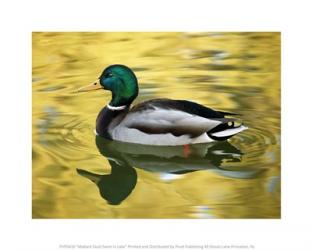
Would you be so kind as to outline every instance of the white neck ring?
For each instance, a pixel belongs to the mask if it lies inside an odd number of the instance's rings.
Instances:
[[[124,110],[127,106],[126,105],[120,106],[115,107],[108,104],[107,105],[108,109],[112,110],[113,111]]]

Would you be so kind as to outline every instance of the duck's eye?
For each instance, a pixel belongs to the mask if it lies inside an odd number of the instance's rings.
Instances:
[[[111,73],[107,73],[105,77],[108,78],[108,77],[112,77],[114,75]]]

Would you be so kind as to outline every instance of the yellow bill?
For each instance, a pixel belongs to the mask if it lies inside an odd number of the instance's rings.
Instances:
[[[89,85],[79,88],[78,91],[79,92],[91,91],[92,90],[103,89],[103,87],[99,82],[99,80],[97,80],[97,81]]]

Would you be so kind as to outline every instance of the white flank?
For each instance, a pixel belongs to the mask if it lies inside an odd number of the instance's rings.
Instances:
[[[224,137],[231,136],[247,129],[249,128],[247,127],[242,125],[239,127],[235,128],[231,128],[221,131],[213,133],[211,133],[212,136],[219,137]]]

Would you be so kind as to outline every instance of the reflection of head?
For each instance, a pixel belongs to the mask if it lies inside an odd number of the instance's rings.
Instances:
[[[116,205],[120,204],[123,200],[127,198],[135,187],[137,180],[137,176],[136,172],[134,168],[130,167],[126,164],[122,165],[118,165],[115,161],[110,160],[109,162],[111,166],[111,174],[107,175],[100,175],[89,172],[85,170],[77,169],[77,171],[80,175],[85,177],[94,182],[98,187],[101,195],[109,204]]]

